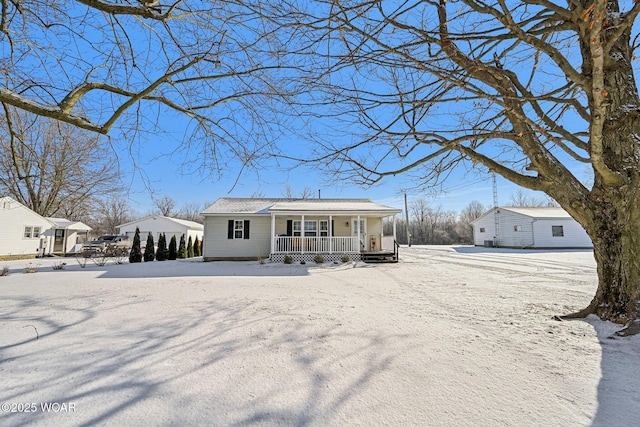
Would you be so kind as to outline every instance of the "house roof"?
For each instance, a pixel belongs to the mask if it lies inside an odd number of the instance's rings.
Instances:
[[[269,215],[273,213],[289,214],[300,213],[324,213],[347,214],[357,213],[370,214],[374,213],[391,215],[402,212],[401,210],[372,202],[368,199],[300,199],[278,198],[220,198],[201,213],[207,216],[240,214],[251,215]]]
[[[151,215],[146,217],[123,224],[117,226],[118,229],[124,227],[145,221],[149,219],[156,219],[160,218],[180,225],[189,228],[187,229],[203,230],[204,226],[201,224],[193,221],[181,219],[159,215]]]
[[[271,207],[280,201],[287,200],[287,199],[248,198],[220,198],[202,212],[202,215],[229,214],[241,213],[246,214],[268,214],[270,206]]]
[[[536,219],[571,219],[570,214],[563,209],[558,207],[516,207],[502,206],[497,208],[501,210],[510,212]],[[471,222],[474,223],[483,218],[494,213],[496,208],[493,208]]]
[[[2,196],[0,199],[0,208],[7,209],[14,209],[19,208],[25,210],[31,214],[47,222],[54,227],[71,229],[83,231],[88,231],[92,229],[81,222],[73,222],[62,218],[58,218],[44,217],[18,201],[13,198],[9,196]],[[78,228],[62,226],[55,222],[59,220],[61,225],[64,221],[70,224],[78,224]]]
[[[501,207],[501,209],[509,211],[534,218],[540,219],[547,218],[571,218],[570,214],[563,209],[558,207]]]
[[[91,227],[79,221],[73,221],[63,218],[47,217],[47,219],[54,224],[56,228],[63,229],[83,231],[91,231],[92,229]]]

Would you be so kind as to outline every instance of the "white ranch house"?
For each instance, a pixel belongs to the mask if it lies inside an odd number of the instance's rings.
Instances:
[[[202,242],[204,232],[204,228],[202,224],[192,221],[169,217],[158,215],[153,215],[117,226],[119,234],[128,236],[133,239],[137,227],[140,232],[140,240],[142,245],[145,245],[149,233],[153,234],[154,242],[157,244],[160,233],[164,233],[168,243],[174,235],[179,243],[181,235],[185,235],[185,242],[191,237],[194,242],[196,237]]]
[[[561,208],[553,207],[532,208],[526,207],[498,207],[490,210],[472,222],[474,241],[474,245],[516,248],[592,248],[593,244],[583,227],[565,211]]]
[[[312,261],[316,255],[322,255],[326,261],[338,261],[345,255],[354,260],[367,259],[371,261],[388,259],[397,261],[397,245],[395,241],[395,216],[402,210],[374,203],[367,199],[314,199],[258,198],[221,198],[201,213],[205,218],[203,256],[205,261],[226,260],[254,260],[260,258],[269,258],[273,261],[282,262],[288,255],[295,261]],[[383,220],[389,217],[394,218],[394,234],[386,237],[383,233]]]
[[[86,238],[91,228],[82,222],[72,221],[62,218],[45,218],[12,198],[8,197],[0,197],[0,256],[23,257],[54,254],[63,255],[76,252]]]

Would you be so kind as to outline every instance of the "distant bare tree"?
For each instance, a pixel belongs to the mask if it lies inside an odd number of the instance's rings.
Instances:
[[[299,192],[299,197],[303,199],[307,199],[316,198],[316,193],[311,187],[307,186],[306,186]]]
[[[540,198],[532,195],[528,195],[522,190],[518,190],[511,195],[511,205],[515,207],[555,207],[560,206],[552,199],[548,197],[544,198]]]
[[[191,202],[182,206],[178,211],[176,217],[178,218],[196,222],[200,223],[204,223],[204,218],[199,214],[204,210],[206,206],[202,203],[195,202]]]
[[[176,206],[176,202],[172,197],[165,195],[161,197],[153,200],[154,205],[159,213],[163,216],[170,216],[174,210]]]
[[[42,216],[63,216],[71,218],[79,218],[88,215],[95,197],[106,197],[120,190],[118,162],[114,160],[114,155],[98,136],[64,123],[24,113],[19,113],[4,107],[4,120],[0,120],[0,192],[8,194]]]
[[[113,234],[117,233],[117,226],[124,224],[133,220],[133,214],[128,202],[124,197],[116,196],[103,200],[98,200],[93,220],[90,224],[93,228],[93,235],[109,234]]]
[[[284,198],[295,199],[307,199],[314,198],[315,194],[313,189],[309,186],[305,186],[300,192],[296,193],[292,188],[290,184],[286,184],[284,191]]]
[[[425,198],[418,198],[411,203],[410,209],[412,217],[410,220],[411,240],[412,244],[451,244],[462,243],[461,239],[458,233],[457,213],[454,211],[444,211],[441,207],[433,208]]]
[[[413,219],[413,224],[411,228],[411,242],[414,244],[428,244],[432,235],[432,227],[436,220],[433,209],[429,205],[426,199],[422,198],[419,198],[411,202],[410,209]]]

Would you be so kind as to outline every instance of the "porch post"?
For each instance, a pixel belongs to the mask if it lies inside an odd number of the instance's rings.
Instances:
[[[271,234],[270,255],[274,253],[275,243],[275,230],[276,218],[276,214],[272,212],[271,230]]]
[[[304,215],[305,214],[301,215],[301,251],[302,255],[304,252],[305,236],[304,217],[305,219]]]
[[[68,229],[66,228],[64,229],[63,248],[63,253],[65,256],[67,252],[68,236]]]
[[[359,214],[357,217],[356,229],[358,254],[362,250],[360,249],[361,245],[360,236],[361,236],[361,232],[360,228],[361,224],[361,219]]]
[[[397,233],[396,219],[396,215],[394,215],[393,218],[393,235],[394,241],[397,240],[396,231]]]
[[[329,247],[329,253],[332,254],[333,252],[333,229],[332,225],[333,221],[333,216],[329,215],[328,229]]]

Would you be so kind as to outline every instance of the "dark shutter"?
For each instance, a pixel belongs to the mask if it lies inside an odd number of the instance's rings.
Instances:
[[[233,239],[234,237],[234,220],[228,220],[228,239]]]
[[[331,223],[331,236],[333,237],[335,234],[334,224],[334,220],[332,218]]]
[[[292,236],[293,234],[293,229],[292,220],[287,220],[287,228],[286,235],[288,236]]]
[[[250,222],[249,220],[245,220],[244,223],[244,239],[249,239],[250,237],[250,233],[249,235],[250,229]]]

